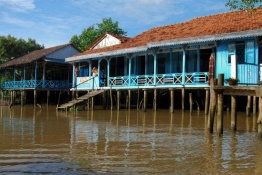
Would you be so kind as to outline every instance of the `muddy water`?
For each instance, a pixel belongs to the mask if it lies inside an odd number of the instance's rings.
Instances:
[[[220,137],[216,132],[209,134],[206,130],[207,119],[202,111],[195,111],[191,117],[187,111],[183,113],[179,110],[171,114],[166,110],[139,112],[135,110],[128,111],[124,110],[118,111],[102,110],[67,112],[56,111],[54,107],[44,107],[35,109],[31,106],[16,106],[12,108],[6,107],[0,107],[0,174],[114,174],[262,174],[262,142],[257,136],[256,117],[248,117],[243,113],[238,112],[238,132],[230,132],[230,112],[224,112],[224,134]]]

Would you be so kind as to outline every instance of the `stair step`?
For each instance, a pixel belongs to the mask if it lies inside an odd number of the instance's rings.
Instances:
[[[93,97],[105,91],[103,90],[94,90],[82,96],[77,98],[77,99],[72,100],[66,103],[62,104],[56,108],[59,109],[68,109],[66,108],[71,107],[77,104],[78,103],[82,102],[89,99],[91,97]]]

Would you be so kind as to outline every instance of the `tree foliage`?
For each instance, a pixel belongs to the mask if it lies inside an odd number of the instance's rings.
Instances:
[[[73,35],[70,41],[72,43],[82,51],[84,51],[98,38],[102,35],[106,33],[106,32],[116,34],[122,35],[126,35],[126,32],[119,28],[117,20],[115,23],[111,18],[104,18],[101,23],[98,23],[94,25],[89,26],[88,28],[84,29],[80,35]]]
[[[261,8],[262,6],[262,0],[227,0],[226,5],[226,6],[230,7],[231,10],[251,10],[257,8]]]
[[[9,60],[13,58],[16,58],[24,55],[32,51],[42,49],[44,48],[44,46],[37,43],[36,42],[34,39],[29,38],[27,41],[23,39],[18,39],[9,35],[7,36],[0,36],[0,62],[2,63]]]

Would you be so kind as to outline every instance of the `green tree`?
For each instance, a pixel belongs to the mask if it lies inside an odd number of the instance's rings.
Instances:
[[[87,28],[83,30],[81,34],[79,35],[73,35],[70,41],[72,43],[82,51],[84,51],[98,38],[105,33],[108,32],[113,34],[126,35],[126,32],[119,28],[117,20],[115,23],[111,18],[104,18],[101,23],[98,23]]]
[[[251,10],[257,8],[261,8],[262,6],[262,0],[227,0],[226,5],[226,6],[230,7],[231,10]]]
[[[24,55],[32,51],[45,48],[44,47],[44,46],[37,43],[36,42],[34,39],[29,38],[27,41],[23,39],[18,39],[9,35],[7,36],[0,36],[0,63],[2,63],[9,60],[13,58],[16,58]]]

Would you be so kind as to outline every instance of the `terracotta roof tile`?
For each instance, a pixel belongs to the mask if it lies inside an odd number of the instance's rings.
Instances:
[[[83,55],[102,52],[128,48],[135,47],[144,46],[150,42],[155,42],[176,39],[195,37],[210,35],[231,33],[234,32],[238,32],[252,30],[262,29],[262,9],[258,9],[253,12],[240,11],[234,12],[236,11],[201,17],[198,17],[186,22],[163,26],[153,28],[134,37],[129,39],[128,41],[122,44],[117,45],[93,50],[87,50],[77,55]]]

